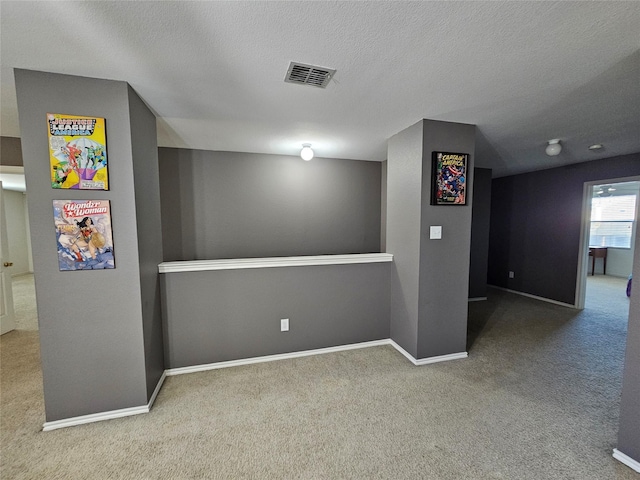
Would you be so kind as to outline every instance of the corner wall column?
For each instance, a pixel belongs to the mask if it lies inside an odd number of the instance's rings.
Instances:
[[[466,353],[467,318],[473,174],[475,146],[475,126],[424,119],[392,137],[388,142],[386,252],[395,255],[391,284],[391,338],[417,360]],[[467,205],[435,206],[430,204],[433,151],[470,154],[467,169]],[[442,239],[430,239],[430,226],[442,226]]]
[[[148,405],[164,371],[159,288],[157,266],[162,260],[156,127],[154,115],[126,82],[113,81],[16,69],[15,73],[23,157],[28,193],[28,202],[38,314],[46,416],[47,422],[60,422],[69,419],[118,411],[122,414]],[[106,118],[107,152],[110,191],[90,190],[53,189],[51,185],[46,113],[81,115]],[[59,271],[52,200],[110,200],[115,262],[115,269],[72,271]]]

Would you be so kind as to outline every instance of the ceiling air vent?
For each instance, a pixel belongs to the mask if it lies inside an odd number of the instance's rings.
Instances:
[[[291,62],[285,78],[285,82],[299,84],[308,85],[325,88],[335,72],[335,69],[332,69],[299,63]]]

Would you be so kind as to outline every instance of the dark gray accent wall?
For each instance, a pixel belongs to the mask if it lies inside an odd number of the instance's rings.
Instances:
[[[23,166],[21,141],[20,138],[1,136],[0,139],[0,165],[7,166]]]
[[[170,273],[162,274],[165,318],[165,340],[166,362],[169,369],[246,358],[315,349],[389,338],[389,281],[390,263],[369,263],[363,264],[308,266]],[[290,319],[290,331],[280,332],[280,319]]]
[[[488,259],[491,201],[491,192],[492,170],[484,168],[475,168],[474,172],[471,241],[469,287],[469,298],[482,298],[487,296],[487,281]]]
[[[309,162],[302,161],[300,157],[166,148],[159,148],[164,254],[166,261],[179,260],[237,258],[380,252],[381,164],[376,162],[315,158]]]
[[[621,178],[640,174],[640,154],[632,154],[518,175],[493,179],[492,186],[488,280],[489,284],[570,304],[575,304],[577,272],[579,257],[583,188],[585,182]],[[508,271],[514,271],[515,278],[509,279]]]
[[[462,352],[466,352],[471,225],[474,189],[475,125],[427,120],[423,121],[422,198],[420,236],[420,253],[418,349],[418,358],[424,358]],[[463,206],[435,206],[430,204],[432,172],[432,151],[463,153],[469,154],[469,163],[467,167],[467,204]],[[433,240],[429,238],[430,226],[442,226],[442,240]]]
[[[387,252],[394,255],[391,279],[391,338],[417,359],[464,352],[466,347],[467,310],[472,199],[473,193],[473,162],[475,146],[475,126],[428,120],[423,120],[390,138],[388,145],[387,172]],[[433,151],[469,153],[467,206],[430,206],[431,180],[431,160]],[[443,231],[441,240],[429,239],[430,226],[441,226]]]
[[[618,439],[617,449],[640,463],[640,413],[639,409],[640,401],[640,252],[636,247],[633,265],[633,273],[634,283],[631,295],[624,370],[623,378]],[[635,241],[636,245],[640,245],[640,229],[636,229],[636,236]]]
[[[142,319],[146,373],[147,377],[147,400],[151,397],[164,371],[164,362],[160,283],[158,266],[163,260],[158,157],[156,122],[155,116],[131,87],[128,86],[130,124],[132,143],[133,170],[135,187],[135,203],[140,276],[140,292],[142,304]]]
[[[144,405],[148,403],[142,316],[141,277],[134,177],[131,111],[140,109],[131,105],[127,83],[16,69],[15,74],[24,166],[29,193],[28,202],[40,335],[46,417],[48,422],[73,417]],[[110,191],[57,190],[51,188],[49,171],[47,127],[46,116],[47,112],[94,116],[106,118]],[[108,270],[61,272],[58,266],[52,204],[52,199],[110,199],[116,268]]]

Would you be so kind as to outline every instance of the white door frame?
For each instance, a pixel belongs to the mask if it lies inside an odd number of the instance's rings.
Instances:
[[[595,185],[640,181],[640,176],[631,176],[585,182],[583,188],[583,194],[581,224],[580,243],[577,274],[575,302],[575,308],[580,309],[584,309],[586,294],[586,285],[588,269],[588,248],[590,228],[592,190]],[[640,198],[636,203],[636,224],[640,221],[639,217],[640,205]],[[636,256],[639,251],[635,251]],[[634,236],[631,241],[635,240]]]
[[[5,262],[10,263],[8,248],[8,237],[6,225],[5,202],[3,196],[2,183],[0,180],[0,335],[4,334],[15,329],[16,326],[13,299],[11,275],[5,266]]]

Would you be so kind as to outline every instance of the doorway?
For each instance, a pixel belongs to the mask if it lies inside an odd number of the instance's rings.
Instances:
[[[640,207],[640,176],[587,182],[584,186],[582,217],[581,242],[576,291],[576,308],[584,309],[588,295],[599,290],[607,291],[616,298],[618,289],[625,298],[626,287],[631,271],[635,247],[635,235]]]
[[[2,245],[4,249],[2,262],[4,283],[3,294],[3,304],[11,306],[12,320],[9,324],[3,325],[2,334],[14,329],[21,330],[37,330],[38,326],[32,258],[27,205],[27,198],[23,167],[11,166],[0,166],[0,195],[2,199],[2,230],[3,238]]]

